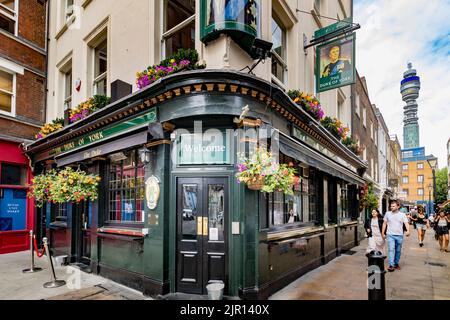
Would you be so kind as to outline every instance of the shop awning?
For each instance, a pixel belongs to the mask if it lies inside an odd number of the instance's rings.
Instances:
[[[279,131],[278,139],[279,147],[281,152],[308,165],[316,168],[333,176],[337,177],[354,184],[363,186],[365,182],[359,175],[329,159],[323,155],[307,146],[280,132]],[[276,135],[272,136],[272,141],[277,139]]]
[[[55,158],[57,166],[60,167],[73,163],[104,155],[129,148],[134,146],[141,145],[147,143],[147,131],[143,131],[138,133],[137,133],[123,137],[118,139],[116,138],[111,141],[104,143],[99,143],[94,146],[90,148],[79,151],[74,152],[70,152],[70,154],[64,154]]]

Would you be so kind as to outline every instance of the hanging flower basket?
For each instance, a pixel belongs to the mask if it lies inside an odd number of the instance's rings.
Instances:
[[[254,190],[257,191],[262,190],[265,184],[265,177],[260,175],[257,175],[252,179],[247,182],[247,186],[250,190]]]
[[[272,153],[263,148],[256,148],[254,152],[248,157],[241,157],[242,162],[238,164],[238,172],[236,176],[238,183],[245,183],[249,189],[263,192],[272,193],[275,191],[279,191],[288,194],[293,194],[293,188],[295,181],[295,175],[296,171],[293,167],[286,164],[279,164],[272,155]]]
[[[55,170],[51,170],[44,174],[38,175],[34,178],[28,194],[29,198],[34,198],[37,206],[42,207],[45,202],[59,203],[74,202],[79,203],[80,201],[87,200],[95,201],[98,197],[98,184],[101,179],[98,175],[90,175],[80,170],[75,171],[69,167],[58,172]]]

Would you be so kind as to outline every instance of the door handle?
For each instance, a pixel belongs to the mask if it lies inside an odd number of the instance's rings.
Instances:
[[[208,219],[209,218],[205,217],[203,219],[203,236],[208,236]]]
[[[200,236],[203,234],[202,228],[203,224],[202,225],[203,221],[202,223],[203,219],[203,217],[197,217],[197,235]]]

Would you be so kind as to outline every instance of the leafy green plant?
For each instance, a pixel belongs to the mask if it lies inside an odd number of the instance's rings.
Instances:
[[[338,119],[336,118],[332,118],[328,116],[327,116],[321,120],[321,124],[334,136],[339,140],[344,139],[346,138],[349,131],[349,128],[343,126],[342,122]]]
[[[373,191],[373,185],[370,183],[367,188],[367,193],[366,191],[364,195],[360,200],[360,211],[365,208],[371,212],[374,208],[375,209],[379,207],[379,200],[378,198]]]

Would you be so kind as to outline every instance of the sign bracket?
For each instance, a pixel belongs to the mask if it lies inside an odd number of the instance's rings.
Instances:
[[[309,44],[305,45],[304,46],[304,50],[305,50],[313,46],[315,46],[323,43],[338,37],[342,35],[346,35],[353,32],[354,31],[360,29],[361,27],[358,23],[353,26],[349,25],[349,26],[339,29],[333,32],[317,38],[311,40]]]

